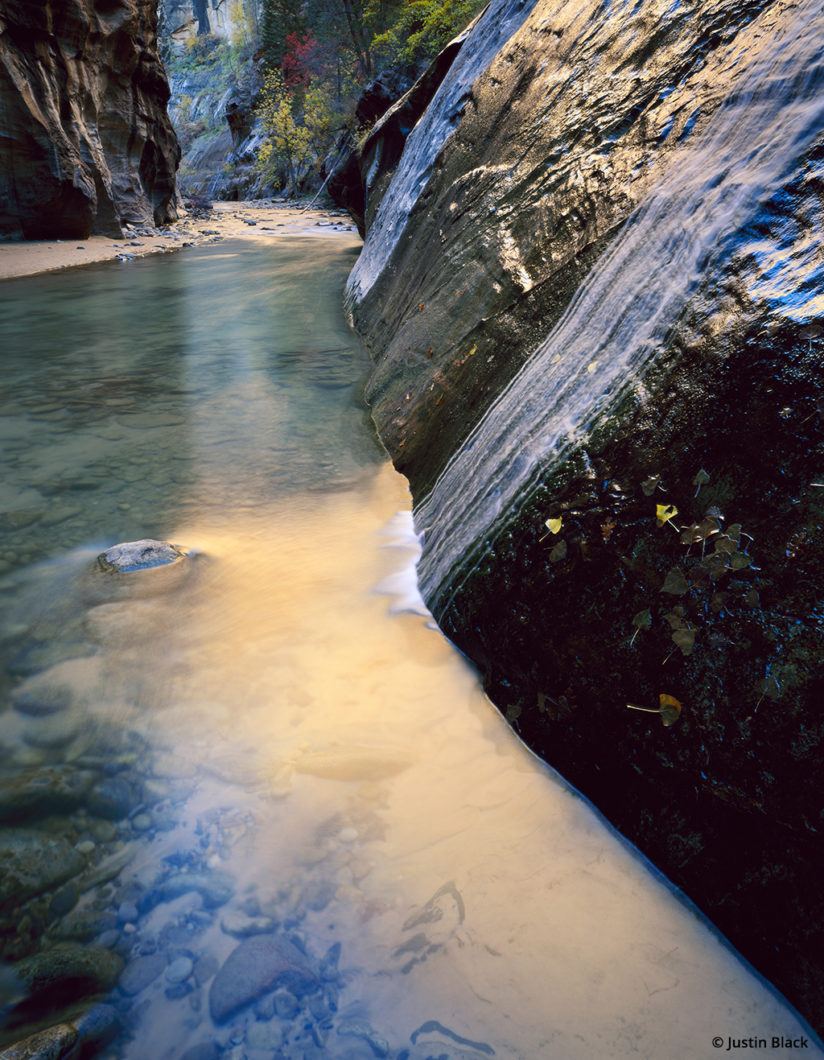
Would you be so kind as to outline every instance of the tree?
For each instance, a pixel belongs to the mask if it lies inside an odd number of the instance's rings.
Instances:
[[[211,34],[211,28],[208,13],[207,0],[192,0],[193,15],[198,19],[198,35]]]
[[[258,114],[268,138],[259,153],[256,164],[258,169],[272,182],[296,185],[298,180],[301,168],[306,162],[312,139],[309,129],[297,122],[293,113],[293,99],[284,82],[282,72],[274,70],[267,74],[257,107]]]
[[[372,43],[373,52],[386,63],[412,63],[432,60],[453,37],[459,33],[484,6],[485,0],[406,0],[398,9],[394,22],[384,31],[377,33]]]

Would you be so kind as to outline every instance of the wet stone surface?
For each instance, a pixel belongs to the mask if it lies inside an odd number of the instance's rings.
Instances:
[[[122,543],[111,547],[98,556],[98,562],[103,570],[113,572],[130,573],[148,570],[177,562],[187,554],[187,550],[178,545],[149,539],[143,539],[138,541]]]

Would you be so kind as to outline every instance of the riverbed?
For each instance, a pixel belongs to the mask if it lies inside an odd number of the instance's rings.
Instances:
[[[168,254],[0,284],[2,335],[0,579],[3,706],[0,710],[0,844],[27,868],[2,890],[3,958],[10,967],[1,1042],[11,1043],[42,1028],[98,1022],[98,1053],[112,1060],[241,1058],[447,1060],[709,1056],[733,1039],[781,1039],[769,1055],[788,1058],[806,1033],[805,1055],[822,1055],[794,1013],[584,800],[522,746],[482,692],[477,676],[438,631],[417,593],[414,568],[418,552],[405,481],[390,467],[360,398],[368,359],[341,316],[340,292],[360,246],[352,233],[305,226]],[[170,567],[120,574],[101,569],[96,557],[114,543],[145,538],[175,542],[184,555]]]

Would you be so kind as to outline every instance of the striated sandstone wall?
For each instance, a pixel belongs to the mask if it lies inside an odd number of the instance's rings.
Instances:
[[[177,218],[175,172],[180,151],[165,109],[170,93],[157,48],[157,4],[153,0],[5,0],[0,5],[0,238],[84,238],[93,232],[118,235],[122,223],[163,224]]]
[[[821,639],[824,634],[824,254],[820,238],[824,192],[824,14],[817,0],[648,0],[636,5],[583,0],[491,0],[414,128],[382,118],[363,147],[359,170],[367,239],[347,290],[347,306],[376,363],[366,392],[378,430],[396,465],[410,480],[424,548],[419,573],[424,597],[447,635],[479,666],[491,697],[527,742],[597,804],[819,1028],[824,1027],[824,903],[816,870],[824,821]],[[679,701],[681,716],[656,713],[662,696]]]

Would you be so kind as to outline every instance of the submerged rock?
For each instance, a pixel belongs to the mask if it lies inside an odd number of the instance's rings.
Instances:
[[[12,691],[11,700],[16,709],[22,713],[38,717],[53,714],[71,705],[85,702],[93,691],[100,674],[101,664],[99,658],[87,656],[57,663],[46,670],[27,678]]]
[[[70,766],[45,766],[35,770],[29,770],[14,776],[0,777],[0,820],[18,819],[30,815],[41,815],[57,811],[69,812],[82,803],[94,781],[96,775],[91,771]]]
[[[117,1011],[110,1005],[98,1004],[74,1020],[63,1022],[35,1033],[22,1040],[0,1050],[0,1060],[61,1060],[72,1057],[93,1055],[115,1037],[120,1027]]]
[[[28,899],[62,883],[81,872],[87,860],[64,839],[50,837],[34,829],[12,828],[0,831],[0,915],[6,915],[15,907]]]
[[[127,996],[134,996],[140,993],[162,976],[166,967],[166,961],[162,954],[157,953],[145,956],[139,956],[129,963],[120,977],[119,984],[120,990]]]
[[[64,1057],[70,1056],[77,1042],[78,1032],[76,1027],[69,1023],[61,1023],[37,1032],[16,1043],[0,1050],[0,1060],[60,1060]]]
[[[216,1023],[222,1023],[240,1009],[281,985],[299,996],[318,987],[318,979],[309,961],[294,944],[282,936],[260,935],[245,940],[231,953],[218,972],[210,989],[209,1000],[210,1014]]]
[[[171,901],[186,893],[197,892],[201,896],[204,906],[208,909],[215,909],[225,904],[234,894],[234,880],[225,874],[202,872],[180,872],[170,876],[160,882],[146,899],[145,904],[149,905],[164,901]]]
[[[106,778],[94,786],[87,797],[87,806],[90,813],[110,821],[117,821],[127,816],[136,800],[131,786],[124,777],[117,776]]]
[[[83,947],[61,944],[36,954],[15,965],[15,972],[28,989],[35,1000],[43,999],[43,1003],[55,1002],[64,1003],[83,997],[109,991],[114,987],[123,968],[123,961],[119,956],[106,949],[94,947]]]
[[[413,489],[418,527],[425,530],[419,573],[423,595],[441,627],[480,668],[491,697],[529,744],[577,786],[711,917],[739,949],[811,1019],[824,1026],[824,899],[814,870],[824,805],[815,767],[822,749],[820,640],[824,632],[824,494],[822,483],[824,259],[807,234],[820,224],[819,175],[824,149],[820,40],[824,14],[813,0],[787,8],[762,0],[648,1],[632,17],[609,5],[492,0],[398,154],[364,174],[367,238],[347,290],[347,306],[376,363],[366,391],[381,438]],[[662,696],[681,705],[669,727],[653,716]]]

